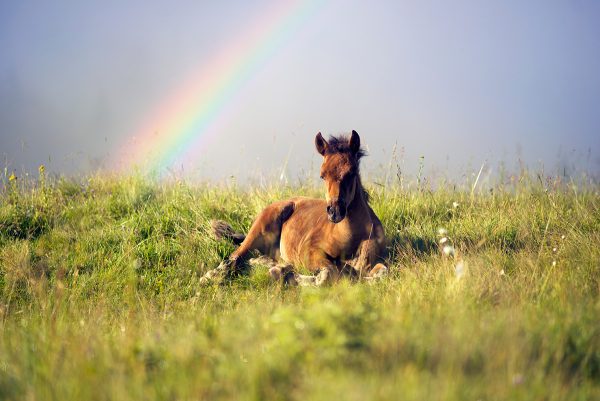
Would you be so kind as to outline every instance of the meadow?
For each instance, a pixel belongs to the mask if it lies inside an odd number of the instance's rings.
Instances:
[[[3,177],[0,201],[0,400],[544,400],[600,400],[600,187],[591,180],[576,181],[527,173],[505,178],[487,189],[441,185],[432,190],[420,182],[408,188],[395,181],[380,186],[366,180],[372,206],[383,222],[389,242],[389,276],[372,284],[343,281],[326,288],[285,287],[270,281],[266,268],[256,268],[221,285],[200,286],[199,278],[233,251],[233,245],[210,236],[210,219],[223,219],[245,232],[256,214],[269,202],[293,195],[324,196],[316,183],[243,187],[237,185],[193,184],[176,180],[161,182],[136,176],[92,175],[82,178],[47,177],[42,169],[38,178]]]

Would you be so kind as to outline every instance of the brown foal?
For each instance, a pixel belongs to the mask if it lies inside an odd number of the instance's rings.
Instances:
[[[227,237],[240,244],[230,257],[215,269],[210,271],[202,278],[202,282],[218,279],[236,272],[248,258],[251,251],[257,250],[264,256],[260,262],[271,265],[270,273],[272,277],[289,284],[312,285],[318,286],[336,281],[343,274],[356,278],[373,279],[387,274],[387,267],[380,262],[385,251],[385,238],[382,224],[368,203],[368,196],[362,185],[359,173],[359,162],[364,153],[360,146],[360,137],[355,130],[348,136],[331,137],[327,142],[319,132],[315,139],[316,150],[323,156],[321,175],[326,187],[326,200],[303,197],[296,197],[271,204],[264,209],[253,223],[247,235],[236,233],[224,222],[213,222],[213,228],[218,237]],[[303,276],[294,272],[293,266],[304,266],[317,275]]]

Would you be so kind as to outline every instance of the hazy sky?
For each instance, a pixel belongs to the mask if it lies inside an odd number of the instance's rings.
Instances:
[[[413,1],[333,1],[320,3],[311,14],[229,99],[227,118],[194,161],[178,167],[195,176],[214,178],[278,173],[287,162],[287,175],[293,177],[319,162],[312,140],[318,131],[328,135],[356,129],[370,152],[364,166],[375,173],[387,169],[394,144],[398,145],[407,174],[415,174],[421,155],[428,172],[456,177],[465,171],[478,170],[484,160],[495,169],[499,160],[515,167],[518,158],[534,169],[543,164],[547,171],[574,165],[597,174],[600,170],[600,2],[594,1]],[[15,1],[0,2],[0,155],[10,171],[34,170],[42,162],[53,172],[75,175],[99,167],[111,169],[115,154],[189,77],[202,71],[218,54],[245,35],[275,4],[267,1]]]

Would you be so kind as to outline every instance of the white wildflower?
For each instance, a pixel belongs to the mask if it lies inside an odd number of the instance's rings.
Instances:
[[[447,256],[454,255],[454,248],[450,245],[445,245],[442,250],[445,255]]]
[[[439,241],[440,244],[443,244],[447,242],[448,240],[448,238],[446,237],[442,237]]]
[[[439,228],[438,230],[438,234],[441,236],[445,236],[447,234],[447,230],[444,228]]]
[[[457,208],[459,205],[459,203],[455,201],[452,203],[453,208]]]

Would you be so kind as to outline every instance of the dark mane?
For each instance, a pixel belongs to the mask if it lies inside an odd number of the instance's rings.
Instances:
[[[328,145],[326,150],[326,154],[345,153],[350,153],[351,151],[349,144],[350,139],[349,135],[342,134],[337,136],[330,136],[328,141]],[[366,155],[366,152],[362,146],[356,154],[357,161],[360,161],[361,158]]]

